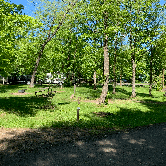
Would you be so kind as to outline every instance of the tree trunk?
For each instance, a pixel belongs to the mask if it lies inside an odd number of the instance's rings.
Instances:
[[[165,69],[163,69],[162,82],[162,88],[163,90],[165,86],[164,83],[165,79],[164,81]]]
[[[135,52],[131,52],[131,56],[132,68],[132,92],[131,96],[132,98],[136,97],[135,88],[135,73],[136,69],[135,56]],[[133,51],[134,47],[133,49],[134,45],[132,48],[132,36],[130,31],[130,50]]]
[[[5,83],[5,78],[3,76],[3,86]]]
[[[151,91],[152,93],[152,78],[153,80],[152,75],[152,67],[153,63],[152,65],[153,59],[153,55],[152,44],[151,46],[151,53],[150,66],[150,80],[149,91],[149,95],[152,96]]]
[[[108,37],[106,34],[104,42],[104,75],[105,79],[104,80],[104,84],[102,90],[102,92],[99,99],[99,104],[104,103],[107,95],[108,90],[109,76],[109,61],[108,46]]]
[[[120,74],[120,85],[122,88],[122,81],[123,69],[122,70],[123,67],[121,63]]]
[[[109,61],[108,46],[108,36],[105,32],[104,35],[104,40],[103,44],[104,54],[104,82],[101,95],[100,96],[99,100],[99,104],[104,103],[105,103],[105,101],[107,94],[108,90],[109,76]],[[108,14],[105,10],[104,12],[104,30],[106,30],[108,26]],[[105,2],[105,0],[104,0],[104,4]]]
[[[96,71],[95,71],[93,76],[94,80],[94,90],[96,90]]]
[[[133,54],[132,61],[132,93],[131,97],[135,97],[136,96],[135,89],[135,71],[136,69],[135,58]]]
[[[113,73],[114,77],[113,88],[113,92],[111,93],[115,94],[116,92],[116,62],[117,54],[116,49],[116,45],[115,43],[115,47],[114,60]]]
[[[120,85],[122,88],[122,74],[120,74]]]
[[[34,87],[35,76],[37,71],[38,66],[40,61],[41,55],[39,55],[36,61],[36,62],[33,72],[31,80],[30,87]]]

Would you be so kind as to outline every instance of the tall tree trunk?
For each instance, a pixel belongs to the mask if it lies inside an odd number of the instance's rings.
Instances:
[[[131,54],[132,69],[132,92],[131,96],[133,99],[136,95],[135,90],[135,73],[136,69],[135,56],[135,51],[132,50],[134,50],[134,46],[132,46],[132,40],[131,29],[130,31],[130,50],[132,51]]]
[[[123,65],[121,63],[120,74],[120,85],[122,88],[122,79],[123,69]]]
[[[135,74],[136,68],[135,57],[133,54],[132,59],[132,93],[131,97],[135,97],[136,96],[135,89]]]
[[[165,69],[163,69],[162,80],[162,88],[163,90],[165,86],[164,83],[165,79],[164,78],[165,73]]]
[[[115,94],[116,92],[116,62],[117,54],[116,49],[116,45],[115,43],[115,47],[114,60],[113,73],[114,77],[113,88],[113,92],[111,93]]]
[[[3,76],[3,86],[5,83],[5,78]]]
[[[105,101],[107,94],[108,90],[109,76],[109,61],[108,46],[108,36],[105,32],[104,35],[104,41],[103,45],[104,53],[104,86],[103,84],[102,92],[99,99],[99,104],[104,103],[105,103]],[[105,10],[104,15],[104,29],[106,30],[108,26],[108,21],[107,23],[108,18],[108,14]],[[105,0],[104,0],[104,2],[105,4]]]
[[[94,71],[93,80],[94,78],[94,90],[96,90],[96,71]]]
[[[99,104],[104,103],[107,95],[108,90],[109,76],[109,61],[108,46],[108,37],[109,36],[105,35],[104,44],[104,84],[102,90],[102,92],[99,99]]]
[[[152,93],[152,79],[153,79],[152,75],[152,71],[153,59],[153,55],[152,44],[150,49],[151,51],[150,67],[150,80],[149,91],[149,95],[152,96],[151,91]]]
[[[132,24],[130,19],[130,31],[129,29],[130,33],[130,38],[129,36],[130,42],[131,57],[132,67],[132,92],[131,96],[133,99],[136,95],[135,90],[135,75],[136,69],[135,54],[135,50],[136,38],[133,37],[132,30]],[[131,2],[130,7],[130,15],[132,18],[132,1],[129,2]]]
[[[122,74],[120,74],[120,85],[122,88]]]
[[[37,59],[36,58],[36,63],[34,68],[31,80],[30,87],[34,87],[35,76],[37,71],[37,69],[39,65],[40,59],[44,50],[39,54],[39,55]]]

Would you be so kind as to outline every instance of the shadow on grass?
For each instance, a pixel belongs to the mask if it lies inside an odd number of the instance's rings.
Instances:
[[[164,145],[166,144],[166,124],[156,125],[133,129],[127,132],[108,132],[108,128],[102,128],[103,121],[110,123],[110,121],[115,128],[123,128],[129,122],[132,126],[137,121],[146,122],[143,124],[150,124],[150,118],[154,118],[156,114],[152,111],[149,113],[144,113],[139,110],[122,109],[116,114],[108,114],[108,116],[98,117],[96,114],[82,115],[90,119],[87,121],[83,121],[75,122],[68,127],[64,125],[63,128],[53,128],[31,129],[17,135],[15,131],[7,131],[8,136],[14,135],[13,139],[8,137],[0,139],[0,165],[32,165],[30,166],[39,165],[78,165],[82,166],[89,165],[97,165],[101,166],[106,165],[114,165],[118,166],[125,165],[129,165],[136,166],[141,163],[141,165],[165,165],[166,163],[165,155],[165,149]],[[86,128],[79,129],[78,126],[82,127],[88,125],[92,125],[90,130]],[[54,122],[55,126],[59,126],[61,122]],[[101,129],[97,130],[93,130],[100,125]],[[157,111],[157,115],[160,116],[162,112]],[[1,129],[4,135],[4,129]]]
[[[112,89],[113,91],[112,87],[109,88],[110,96],[109,98],[118,99],[129,99],[131,97],[131,93],[133,93],[129,91],[124,88],[118,88],[117,86],[116,90],[116,94],[112,94]],[[141,98],[145,97],[152,97],[150,96],[149,96],[148,91],[149,90],[145,90],[145,92],[143,93],[139,92],[141,88],[142,91],[144,91],[144,88],[147,88],[145,87],[140,87],[136,89],[136,96],[139,97],[143,97]]]
[[[72,103],[70,102],[62,102],[58,103],[58,105],[64,105]]]
[[[166,113],[166,101],[161,102],[156,100],[146,99],[142,100],[141,99],[140,103],[145,106],[149,109],[154,112],[154,115],[155,113],[157,117],[158,115],[158,114],[160,111],[162,115],[163,113],[163,117],[161,114],[160,118],[164,120],[166,119],[165,117]]]
[[[0,93],[5,93],[9,91],[9,90],[13,90],[23,87],[21,86],[26,86],[24,85],[19,84],[17,85],[0,85]]]
[[[32,116],[34,116],[38,110],[45,106],[49,104],[49,102],[47,98],[43,98],[29,97],[9,97],[7,98],[0,98],[0,109],[1,109],[6,112],[18,115],[19,116],[25,116],[25,117],[29,115]]]
[[[75,92],[79,95],[79,93],[82,97],[82,94],[85,98],[93,100],[100,97],[101,93],[101,89],[93,90],[95,89],[89,89],[88,86],[86,90],[84,86],[84,89],[79,89]]]
[[[78,123],[76,120],[70,121],[61,121],[57,122],[55,121],[47,125],[49,126],[46,127],[76,127],[83,128],[100,129],[107,129],[122,130],[128,128],[132,128],[140,126],[146,126],[146,125],[158,123],[165,122],[166,120],[165,103],[164,105],[151,106],[147,104],[146,103],[146,107],[149,107],[150,110],[146,112],[141,111],[139,108],[131,109],[121,108],[120,107],[118,112],[114,113],[110,111],[111,112],[97,112],[86,114],[81,114],[80,112],[80,119]]]
[[[61,87],[57,84],[52,84],[48,85],[50,84],[45,84],[39,85],[41,84],[37,84],[36,83],[35,88],[42,88],[51,87],[56,88]]]
[[[116,94],[112,94],[113,89],[110,85],[109,90],[109,94],[110,92],[109,99],[129,99],[131,95],[131,92],[129,92],[126,90],[122,88],[116,88]]]

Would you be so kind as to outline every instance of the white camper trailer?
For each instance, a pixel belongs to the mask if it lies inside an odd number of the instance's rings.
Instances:
[[[49,73],[47,73],[46,76],[45,83],[49,83],[58,84],[63,84],[65,79],[66,79],[66,76],[65,78],[63,74],[55,74],[53,75],[54,74]],[[56,75],[57,76],[55,79],[55,76],[53,76]]]

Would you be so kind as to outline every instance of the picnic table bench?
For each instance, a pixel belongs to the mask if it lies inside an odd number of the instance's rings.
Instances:
[[[165,94],[162,95],[166,96],[166,91]]]
[[[53,97],[55,95],[56,91],[54,91],[53,92],[52,87],[48,87],[44,88],[40,88],[44,90],[35,91],[35,96],[38,97]],[[47,92],[47,90],[48,90],[48,91]],[[46,93],[45,94],[45,92],[46,92]]]
[[[23,93],[26,92],[24,91],[28,89],[22,89],[23,90],[18,90],[18,93]]]

